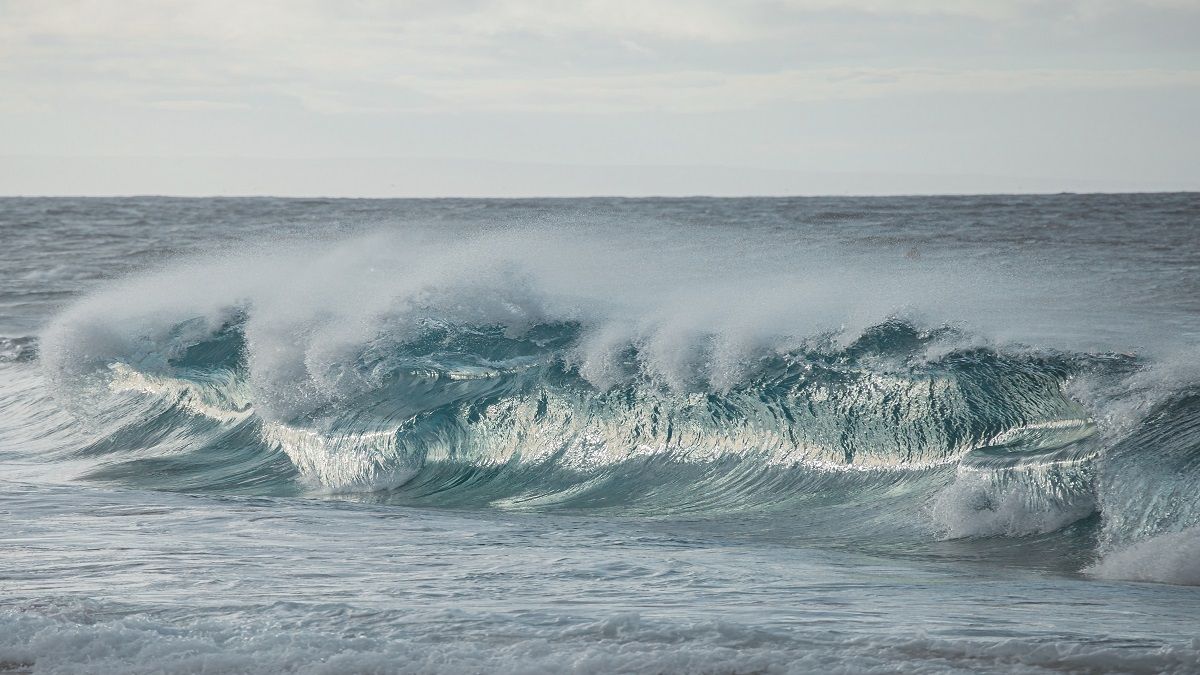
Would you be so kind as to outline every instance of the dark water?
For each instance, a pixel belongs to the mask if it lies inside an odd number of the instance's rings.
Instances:
[[[1200,195],[1190,194],[787,199],[552,200],[0,199],[0,671],[71,672],[1191,672],[1200,668]]]

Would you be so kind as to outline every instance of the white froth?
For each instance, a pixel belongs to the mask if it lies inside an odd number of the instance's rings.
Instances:
[[[1039,325],[1031,297],[1048,291],[1050,284],[923,262],[801,248],[760,236],[753,245],[739,240],[739,232],[724,229],[692,234],[665,254],[660,240],[673,234],[654,226],[610,236],[574,229],[514,229],[449,236],[415,227],[317,244],[267,244],[242,251],[179,262],[117,283],[76,303],[51,323],[42,336],[42,361],[57,381],[73,380],[119,357],[142,370],[152,370],[239,312],[245,314],[250,378],[261,413],[283,417],[339,397],[363,385],[344,365],[368,345],[402,341],[420,318],[505,326],[514,330],[543,321],[575,321],[585,326],[572,360],[599,387],[611,386],[622,376],[614,363],[623,345],[637,345],[644,370],[673,387],[729,388],[764,348],[789,346],[810,336],[835,335],[844,343],[856,339],[864,329],[898,314],[938,321],[965,322],[993,337],[1019,337]]]
[[[1018,481],[998,483],[991,474],[960,468],[954,482],[936,495],[930,504],[930,514],[935,525],[947,538],[998,536],[1022,536],[1052,532],[1092,514],[1096,505],[1089,499],[1079,499],[1063,503],[1056,503],[1045,498],[1045,485]]]
[[[1087,572],[1100,578],[1158,582],[1187,585],[1200,585],[1200,527],[1194,527],[1186,530],[1155,536],[1109,553],[1087,569]]]

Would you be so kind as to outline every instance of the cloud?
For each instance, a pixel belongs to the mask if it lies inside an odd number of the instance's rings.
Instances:
[[[249,104],[241,102],[236,102],[201,100],[164,100],[149,102],[149,107],[165,110],[184,111],[212,111],[249,109]]]
[[[229,0],[202,2],[53,0],[0,4],[0,83],[10,92],[8,106],[107,100],[167,109],[252,107],[265,97],[280,97],[322,114],[455,110],[630,112],[640,110],[732,110],[784,101],[834,100],[930,91],[1010,90],[1034,87],[1100,87],[1195,86],[1197,69],[1170,62],[1082,68],[1071,55],[1044,48],[1037,67],[1005,67],[1005,49],[986,59],[958,35],[966,21],[993,42],[1022,30],[1031,34],[1057,22],[1078,32],[1117,11],[1190,12],[1188,3],[1175,1],[1059,3],[1048,20],[1045,3],[1028,0],[785,0],[741,3],[628,0],[561,2],[534,0],[368,2],[236,2]],[[960,52],[930,56],[929,47],[918,41],[942,30]]]
[[[799,161],[873,171],[883,161],[906,167],[941,141],[945,152],[930,163],[993,171],[985,162],[1005,162],[1009,173],[1039,172],[1050,146],[1068,142],[1079,162],[1062,161],[1064,174],[1111,162],[1113,176],[1129,172],[1153,139],[1159,150],[1142,164],[1167,176],[1194,165],[1193,120],[1200,91],[1200,3],[1190,0],[439,0],[0,0],[0,145],[10,152],[166,155],[220,153],[302,156],[399,153],[543,160],[599,163],[696,161],[780,167]],[[1124,150],[1109,152],[1116,139],[1125,139]],[[999,127],[1011,128],[1006,140],[995,135]]]
[[[428,93],[433,103],[412,108],[428,112],[466,108],[527,111],[630,112],[644,110],[684,112],[704,112],[747,109],[769,104],[811,102],[871,98],[900,94],[972,92],[1009,92],[1035,89],[1118,89],[1164,87],[1200,87],[1200,70],[1085,70],[1081,69],[961,70],[898,68],[834,68],[783,71],[763,74],[688,71],[665,74],[444,81],[405,81],[411,88]]]

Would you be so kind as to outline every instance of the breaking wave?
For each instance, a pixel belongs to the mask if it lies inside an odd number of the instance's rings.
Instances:
[[[4,345],[19,360],[34,352],[58,401],[86,423],[84,437],[57,450],[59,458],[86,462],[88,478],[160,489],[258,494],[334,494],[429,505],[597,511],[644,515],[767,513],[848,535],[976,538],[1044,535],[1099,516],[1098,549],[1089,572],[1102,576],[1196,583],[1195,555],[1152,566],[1134,564],[1159,542],[1192,541],[1200,516],[1194,485],[1200,468],[1200,393],[1185,371],[1130,354],[1032,347],[1012,318],[1027,300],[1016,286],[949,269],[839,257],[838,268],[822,262],[828,252],[747,251],[763,268],[732,274],[700,251],[668,261],[580,235],[509,233],[457,242],[435,236],[424,242],[381,235],[315,246],[276,244],[264,253],[194,260],[118,283],[64,311],[35,344]]]

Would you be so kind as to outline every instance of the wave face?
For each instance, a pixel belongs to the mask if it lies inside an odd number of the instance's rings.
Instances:
[[[253,437],[260,453],[283,451],[310,484],[341,493],[396,488],[433,495],[453,486],[453,499],[550,503],[639,502],[640,492],[655,491],[655,509],[724,497],[662,476],[637,476],[657,464],[672,464],[671,472],[749,470],[732,492],[742,496],[787,495],[791,488],[772,485],[771,473],[798,467],[815,472],[927,471],[954,463],[970,453],[985,451],[1009,457],[1048,443],[1045,436],[1088,436],[1092,426],[1085,412],[1062,394],[1062,382],[1077,365],[1064,358],[1015,358],[982,348],[955,352],[915,367],[903,365],[940,336],[897,321],[874,326],[849,346],[762,353],[735,384],[719,390],[675,386],[651,373],[637,344],[619,351],[620,380],[602,388],[582,375],[574,351],[581,338],[580,325],[535,323],[517,332],[496,325],[460,326],[424,319],[405,342],[367,345],[347,362],[336,362],[327,389],[303,391],[299,402],[286,391],[262,398],[246,356],[245,319],[237,319],[187,347],[150,373],[120,361],[109,364],[108,388],[132,405],[153,403],[163,409],[136,415],[137,425],[104,437],[103,446],[129,450],[131,438],[154,438],[165,427],[188,426],[190,442],[204,429],[223,445],[228,432]],[[633,473],[618,485],[589,485],[615,471]],[[471,478],[475,488],[460,483],[484,469],[506,474]],[[677,494],[661,494],[663,487],[679,489]]]
[[[244,254],[201,256],[112,284],[61,312],[36,342],[5,342],[15,360],[38,359],[55,399],[86,423],[55,456],[84,465],[87,478],[156,489],[268,495],[337,494],[363,499],[446,506],[568,510],[652,516],[775,513],[772,528],[871,539],[1034,537],[1088,530],[1097,555],[1122,555],[1156,537],[1192,537],[1200,518],[1194,487],[1200,465],[1200,404],[1186,351],[1160,349],[1154,358],[1083,347],[1098,334],[1086,320],[1066,336],[1051,319],[1086,314],[1098,325],[1117,321],[1101,304],[1045,308],[1046,297],[1079,298],[1086,292],[1061,278],[1015,277],[981,259],[967,270],[956,260],[889,259],[720,230],[682,241],[675,232],[645,225],[612,238],[581,229],[511,228],[481,232],[379,233],[317,243],[260,242]],[[1164,573],[1104,559],[1089,568],[1096,574],[1191,581],[1191,557]]]

